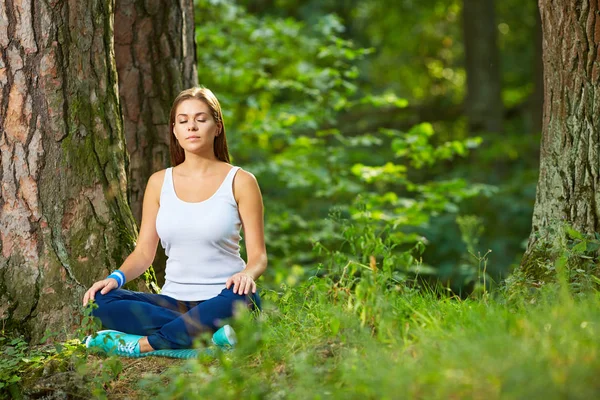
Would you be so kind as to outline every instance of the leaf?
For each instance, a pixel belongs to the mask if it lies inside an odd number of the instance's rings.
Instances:
[[[600,243],[596,241],[590,241],[592,242],[587,242],[586,252],[593,252],[597,251],[600,247]]]
[[[584,240],[584,237],[582,233],[581,233],[569,226],[566,226],[565,230],[570,237],[576,239]]]
[[[339,319],[337,318],[335,318],[330,321],[330,327],[333,334],[335,335],[339,332],[340,324],[341,324]]]
[[[584,240],[575,245],[572,249],[573,252],[578,253],[582,253],[586,251],[587,245],[587,241]]]

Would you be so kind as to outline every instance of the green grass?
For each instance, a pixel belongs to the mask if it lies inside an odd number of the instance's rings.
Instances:
[[[600,391],[598,345],[595,335],[600,326],[599,297],[594,294],[577,299],[543,294],[528,302],[509,304],[500,300],[464,300],[440,297],[430,293],[378,289],[374,286],[369,302],[358,306],[354,292],[340,296],[321,282],[298,289],[288,289],[270,301],[258,322],[241,318],[237,323],[241,345],[234,353],[222,356],[219,362],[192,362],[169,372],[166,386],[152,386],[152,379],[144,380],[142,386],[153,391],[156,398],[253,398],[288,399],[364,398],[383,399],[412,398],[418,399],[447,398],[515,399],[594,398]]]
[[[94,375],[90,379],[96,397],[112,398],[195,399],[215,398],[274,399],[449,399],[594,399],[600,391],[597,331],[600,327],[600,296],[596,293],[574,296],[551,285],[527,297],[514,297],[508,302],[503,295],[463,300],[400,285],[390,286],[373,274],[365,274],[348,286],[323,278],[315,278],[298,287],[263,292],[264,310],[257,318],[244,312],[233,322],[241,342],[233,352],[220,354],[216,357],[184,362],[161,359],[121,360],[122,365],[110,365],[118,360],[92,356],[88,360],[89,368],[77,368],[80,373]],[[115,373],[98,373],[99,364],[106,364]]]

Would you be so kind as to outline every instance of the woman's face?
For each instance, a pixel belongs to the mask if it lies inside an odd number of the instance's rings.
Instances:
[[[214,141],[215,137],[220,133],[220,124],[216,123],[207,104],[200,100],[194,99],[188,99],[181,102],[177,107],[173,132],[180,145],[184,150],[195,153],[207,151],[213,151]]]

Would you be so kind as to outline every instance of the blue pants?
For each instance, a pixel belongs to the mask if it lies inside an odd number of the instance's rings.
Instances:
[[[256,294],[244,295],[234,294],[232,288],[222,290],[218,296],[204,301],[180,301],[165,295],[136,292],[120,289],[113,290],[104,295],[98,291],[95,295],[95,301],[98,306],[93,312],[94,316],[100,319],[104,327],[131,334],[147,336],[149,344],[155,349],[172,349],[191,348],[193,339],[203,332],[214,332],[224,324],[224,320],[233,316],[236,302],[244,302],[251,309],[260,309],[260,297]]]

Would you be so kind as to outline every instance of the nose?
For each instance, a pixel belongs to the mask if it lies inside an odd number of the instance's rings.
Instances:
[[[188,131],[193,131],[197,130],[197,124],[195,120],[191,120],[189,124],[188,122]]]

